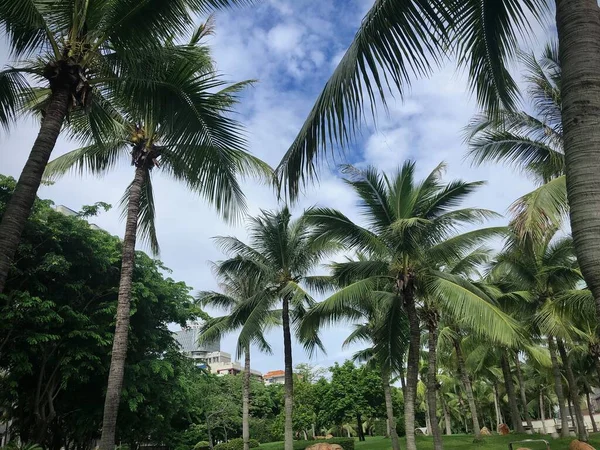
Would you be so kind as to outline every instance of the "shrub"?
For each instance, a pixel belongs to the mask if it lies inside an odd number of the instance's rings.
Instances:
[[[294,441],[294,450],[303,450],[308,447],[312,445],[320,443],[337,444],[341,446],[345,450],[354,450],[355,440],[351,438],[334,438],[326,440],[304,441]]]
[[[209,442],[205,441],[200,441],[195,445],[193,449],[196,450],[209,450],[210,446]]]
[[[239,438],[229,440],[227,443],[221,443],[214,447],[214,450],[244,450],[243,439]],[[250,439],[249,444],[250,448],[256,448],[260,446],[259,442],[254,439]]]

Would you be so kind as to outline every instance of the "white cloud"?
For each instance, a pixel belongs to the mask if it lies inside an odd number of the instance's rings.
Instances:
[[[365,11],[373,4],[373,0],[348,0],[342,9],[333,2],[309,0],[270,0],[251,8],[238,8],[216,16],[216,34],[210,41],[219,70],[228,80],[259,79],[258,83],[246,91],[239,106],[240,118],[247,126],[250,150],[275,166],[292,141],[326,80],[346,49]],[[460,132],[477,108],[466,89],[465,78],[449,63],[429,79],[415,81],[403,101],[390,99],[387,113],[380,109],[377,129],[369,125],[362,129],[363,148],[360,154],[351,156],[361,164],[374,164],[385,170],[392,170],[407,158],[416,159],[421,176],[443,160],[448,163],[448,177],[490,181],[471,200],[471,204],[503,212],[514,199],[530,188],[530,183],[509,169],[496,166],[473,168],[463,161],[465,150]],[[213,289],[217,287],[206,262],[222,258],[210,239],[214,235],[234,234],[246,239],[245,227],[225,224],[205,201],[157,172],[154,179],[155,185],[158,231],[162,249],[161,259],[173,270],[172,278],[184,281],[196,289]],[[68,176],[49,187],[41,187],[40,196],[75,209],[100,200],[116,205],[134,173],[126,162],[104,178]],[[321,184],[308,189],[295,211],[317,203],[338,208],[354,219],[359,220],[353,193],[332,171],[324,169],[321,173]],[[33,122],[20,122],[9,136],[0,130],[0,172],[18,177],[38,130]],[[348,357],[349,351],[341,351],[341,343],[350,330],[346,325],[324,331],[323,339],[328,348],[328,356],[319,355],[312,362],[326,364]],[[249,213],[256,214],[260,209],[277,207],[277,201],[269,189],[251,180],[244,183]],[[275,351],[274,356],[254,355],[256,369],[264,371],[283,367],[281,332],[275,331],[269,335]],[[116,235],[123,236],[124,225],[115,209],[96,218],[94,222]],[[54,157],[72,149],[73,145],[62,138],[57,145]],[[223,340],[223,350],[234,353],[234,337]],[[301,347],[295,346],[294,361],[301,362],[307,359]],[[0,45],[0,62],[6,61],[6,57]]]

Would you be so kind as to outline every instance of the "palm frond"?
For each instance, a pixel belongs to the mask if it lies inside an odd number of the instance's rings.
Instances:
[[[530,235],[536,240],[542,238],[545,233],[550,229],[554,229],[560,227],[564,222],[568,213],[568,208],[566,184],[566,177],[563,175],[552,180],[542,185],[531,192],[517,199],[510,207],[510,211],[513,216],[511,225],[516,235],[522,239]]]
[[[522,332],[519,323],[500,309],[486,294],[471,283],[457,276],[442,272],[437,272],[429,287],[438,300],[440,307],[447,311],[450,316],[459,321],[476,333],[500,344],[511,346],[516,345],[523,340]]]
[[[12,123],[16,120],[17,116],[21,111],[23,104],[23,99],[31,93],[31,89],[24,75],[17,69],[12,68],[0,72],[0,125],[7,130]]]
[[[526,35],[531,32],[531,21],[529,16],[540,20],[548,7],[546,2],[539,0],[507,0],[500,2],[493,0],[464,0],[453,2],[455,22],[451,25],[453,37],[457,43],[457,49],[460,65],[468,67],[470,88],[475,92],[479,104],[493,115],[501,109],[512,110],[516,105],[518,97],[518,86],[510,74],[506,64],[516,55],[519,35]]]
[[[368,99],[374,116],[377,101],[386,102],[385,92],[395,88],[402,94],[412,75],[430,73],[430,61],[437,61],[437,56],[443,54],[447,42],[445,31],[442,2],[426,0],[408,1],[398,1],[377,0],[365,17],[351,44],[318,98],[295,140],[284,156],[276,171],[290,197],[295,199],[302,184],[316,176],[316,165],[335,144],[345,148],[355,135],[357,124],[363,119],[363,103]]]

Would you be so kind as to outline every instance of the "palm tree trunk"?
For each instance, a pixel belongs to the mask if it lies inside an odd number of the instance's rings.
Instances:
[[[245,350],[244,378],[243,379],[243,394],[242,417],[242,433],[244,448],[244,450],[250,450],[249,443],[250,436],[249,423],[249,415],[250,393],[250,379],[251,375],[250,368],[250,346],[248,345]]]
[[[404,401],[406,444],[407,450],[417,450],[415,435],[415,406],[418,378],[420,350],[420,334],[419,319],[417,314],[414,296],[414,288],[409,281],[410,285],[404,289],[404,301],[409,323],[409,345],[406,376],[406,387]]]
[[[557,398],[561,420],[561,437],[565,438],[569,436],[568,412],[565,403],[565,397],[562,384],[562,378],[558,361],[556,347],[554,339],[552,335],[548,335],[548,347],[551,359],[553,376],[554,378],[554,387]]]
[[[518,350],[515,355],[515,364],[520,393],[521,402],[523,407],[523,411],[525,420],[529,429],[529,432],[533,433],[533,427],[530,415],[529,415],[527,398],[526,397],[525,383],[523,379],[519,358]]]
[[[452,435],[451,420],[443,394],[440,393],[440,400],[444,416],[445,430],[446,435]]]
[[[470,380],[466,370],[466,365],[463,353],[458,339],[453,339],[457,360],[459,375],[466,393],[468,405],[471,413],[475,437],[476,441],[481,439],[481,428],[479,423],[477,409]]]
[[[588,384],[586,380],[586,400],[588,409],[588,413],[591,421],[592,427],[594,433],[597,433],[598,431],[597,425],[594,418],[594,414],[591,401],[590,394],[590,389]]]
[[[596,57],[600,52],[600,17],[597,0],[556,0],[556,16],[562,72],[561,77],[562,122],[563,126],[567,192],[570,209],[571,228],[579,264],[585,280],[595,298],[597,318],[600,318],[600,230],[600,145],[600,58]]]
[[[0,294],[3,292],[8,275],[24,229],[34,203],[39,186],[41,182],[43,173],[53,150],[69,108],[70,98],[70,89],[66,86],[54,89],[39,132],[26,163],[21,173],[15,189],[4,210],[0,224]]]
[[[436,354],[438,339],[437,314],[435,311],[428,314],[427,322],[428,330],[428,363],[427,386],[427,397],[429,418],[432,437],[433,435],[434,450],[443,450],[442,436],[437,416],[437,352]]]
[[[494,403],[496,418],[496,429],[502,422],[503,424],[503,419],[501,416],[499,397],[499,394],[496,385],[493,385],[494,395]]]
[[[539,398],[540,418],[541,416],[543,435],[548,434],[545,422],[544,400],[543,391],[540,390]]]
[[[99,450],[114,450],[117,418],[122,388],[127,351],[130,314],[130,307],[132,287],[132,281],[135,262],[135,251],[137,228],[140,205],[141,192],[147,173],[145,168],[137,167],[135,173],[135,177],[130,187],[125,234],[122,246],[122,262],[118,298],[115,333],[113,343],[109,375],[105,400],[101,439],[99,446]]]
[[[390,375],[389,370],[385,369],[382,372],[382,377],[386,410],[387,420],[388,424],[389,434],[392,444],[392,450],[400,450],[399,440],[396,429],[396,420],[394,416],[393,409],[393,404],[391,392],[390,381]]]
[[[292,350],[289,310],[289,300],[286,295],[283,299],[282,316],[283,331],[284,337],[284,369],[285,373],[284,378],[285,382],[284,391],[285,400],[284,405],[285,416],[284,437],[284,450],[293,450],[293,373]]]
[[[525,432],[518,407],[514,385],[510,368],[510,364],[505,351],[502,351],[501,364],[505,386],[506,388],[510,411],[512,424],[513,429],[519,433],[523,433]]]
[[[587,442],[589,438],[586,427],[581,407],[579,391],[575,377],[572,368],[571,361],[566,351],[566,349],[562,340],[557,338],[557,344],[566,374],[569,387],[569,394],[572,402],[578,429],[578,438],[580,441]]]
[[[363,427],[362,422],[362,418],[360,413],[356,413],[357,427],[357,432],[360,443],[361,442],[365,441],[365,439]]]

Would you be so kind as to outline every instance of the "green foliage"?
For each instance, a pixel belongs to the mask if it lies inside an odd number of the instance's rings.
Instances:
[[[244,450],[244,441],[240,438],[235,438],[237,439],[232,439],[228,442],[219,444],[214,447],[214,450]],[[249,439],[249,448],[256,448],[260,446],[260,443],[254,439]]]
[[[210,443],[206,441],[200,441],[192,448],[195,450],[209,450],[210,446]]]
[[[0,298],[0,368],[4,374],[0,379],[0,402],[6,418],[12,420],[12,431],[24,441],[46,445],[59,433],[74,443],[83,445],[98,436],[113,333],[120,265],[120,241],[106,232],[92,229],[82,218],[65,216],[53,210],[49,202],[38,200],[28,221],[4,293]],[[180,353],[168,323],[183,323],[196,317],[197,309],[186,285],[165,276],[168,271],[161,263],[139,252],[135,266],[130,339],[119,424],[121,442],[134,444],[149,437],[157,441],[169,440],[189,426],[178,418],[187,416],[186,380],[195,369]],[[0,176],[0,214],[14,187],[14,180]]]

